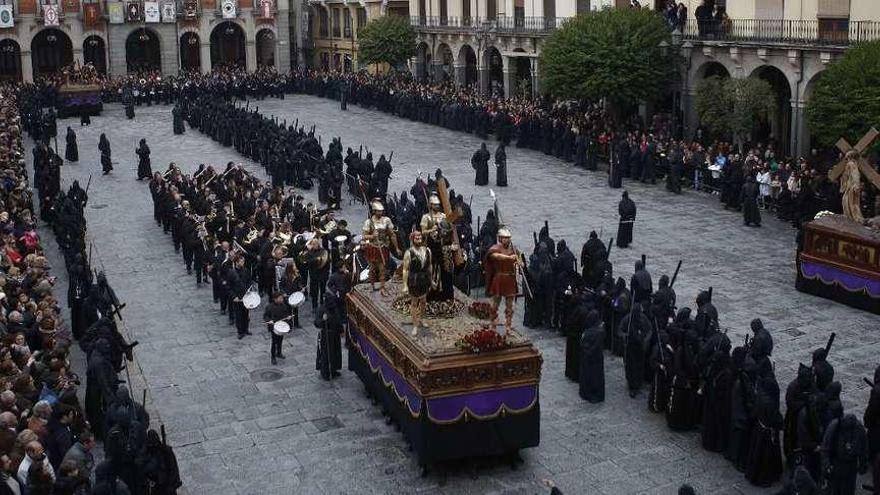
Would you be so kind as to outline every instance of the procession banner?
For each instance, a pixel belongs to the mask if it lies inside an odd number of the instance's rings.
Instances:
[[[228,19],[236,17],[236,0],[222,0],[222,14],[223,18]]]
[[[174,23],[176,20],[175,2],[166,2],[162,4],[161,11],[162,22],[167,23]]]
[[[108,10],[109,22],[112,24],[120,24],[124,23],[124,10],[122,2],[114,2],[112,3],[108,3]]]
[[[161,21],[161,17],[159,7],[159,3],[155,1],[144,1],[144,15],[146,23],[158,23]]]
[[[272,13],[274,5],[274,0],[261,0],[260,3],[261,16],[268,19],[273,17],[273,13]]]
[[[59,14],[57,5],[43,5],[44,26],[59,26]]]
[[[90,27],[94,27],[99,24],[100,12],[100,5],[96,3],[87,3],[83,5],[83,12],[84,22],[85,26]]]
[[[183,9],[184,17],[188,19],[192,19],[197,17],[198,11],[198,0],[184,0],[183,5]]]
[[[142,20],[141,15],[141,7],[139,2],[128,2],[126,9],[126,18],[127,22],[139,22]]]
[[[0,28],[10,28],[14,26],[14,20],[13,16],[12,5],[0,5]]]

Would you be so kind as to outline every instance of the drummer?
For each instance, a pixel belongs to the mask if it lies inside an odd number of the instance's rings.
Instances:
[[[276,291],[272,297],[272,301],[265,307],[263,318],[267,325],[267,328],[271,338],[271,343],[270,352],[272,365],[276,364],[276,358],[286,359],[282,352],[283,335],[290,331],[290,321],[292,314],[291,307],[287,304],[284,293],[280,291]],[[279,322],[283,322],[283,324],[275,325]]]
[[[295,293],[303,294],[304,284],[300,273],[295,263],[288,263],[285,267],[279,283],[279,288],[283,293],[284,296],[288,297]],[[298,306],[292,306],[293,328],[300,328]]]

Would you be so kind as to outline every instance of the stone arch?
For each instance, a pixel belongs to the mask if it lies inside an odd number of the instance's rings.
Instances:
[[[246,67],[245,32],[241,25],[232,21],[224,21],[217,24],[212,30],[210,36],[210,41],[211,67],[224,66]]]
[[[488,89],[490,93],[495,93],[504,94],[503,59],[499,49],[493,46],[488,46],[484,52],[483,61],[484,59],[484,66],[487,70],[488,74]]]
[[[257,67],[275,67],[276,38],[274,31],[267,27],[263,27],[257,31],[255,38]]]
[[[97,73],[102,74],[107,74],[107,47],[105,39],[95,33],[84,38],[83,43],[83,57],[84,63],[93,65]]]
[[[449,45],[442,42],[436,46],[434,58],[435,71],[434,74],[434,80],[438,82],[448,80],[451,76],[453,70],[454,58],[453,52]]]
[[[71,39],[65,32],[56,28],[47,28],[40,31],[32,38],[31,47],[32,64],[34,76],[47,75],[52,74],[73,63],[73,51]]]
[[[9,38],[0,40],[0,81],[20,82],[22,78],[21,55],[21,49],[19,44],[16,40]]]
[[[462,83],[466,86],[472,86],[477,84],[478,80],[478,65],[476,52],[474,50],[469,44],[464,44],[460,47],[457,59],[464,68],[464,73],[462,79]]]
[[[424,41],[420,41],[417,45],[414,68],[413,69],[414,75],[417,80],[422,81],[427,77],[427,69],[431,66],[432,56],[429,45]]]
[[[695,72],[695,77],[696,81],[700,81],[712,77],[730,78],[732,74],[724,64],[718,61],[712,60],[713,61],[708,61],[699,66]]]
[[[190,71],[201,72],[201,42],[199,33],[195,30],[182,33],[179,43],[180,49],[180,57],[181,69]]]
[[[137,72],[145,70],[161,70],[161,41],[159,36],[154,30],[144,27],[140,27],[130,32],[126,39],[125,46],[127,72]]]
[[[791,82],[787,75],[776,66],[767,64],[759,66],[752,71],[749,77],[765,80],[771,85],[777,98],[776,114],[770,121],[757,123],[753,135],[753,140],[764,143],[771,142],[783,153],[788,152],[790,146],[792,110],[791,103],[793,95]]]
[[[805,104],[809,100],[817,84],[824,74],[824,70],[819,70],[807,79],[804,85],[803,84],[802,100]]]

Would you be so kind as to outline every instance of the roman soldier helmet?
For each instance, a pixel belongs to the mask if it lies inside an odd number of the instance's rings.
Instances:
[[[497,233],[497,237],[502,238],[509,238],[511,237],[511,233],[509,229],[505,226],[503,226],[498,229]]]
[[[441,203],[440,199],[436,193],[432,194],[429,201],[432,206],[437,205],[437,206],[441,205]]]
[[[371,209],[376,212],[384,212],[385,209],[383,204],[379,201],[373,201],[371,204]]]

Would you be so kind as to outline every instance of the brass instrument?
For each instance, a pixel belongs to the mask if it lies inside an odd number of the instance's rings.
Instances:
[[[260,234],[260,230],[256,228],[253,228],[243,239],[244,244],[250,244],[254,242],[259,236]]]

